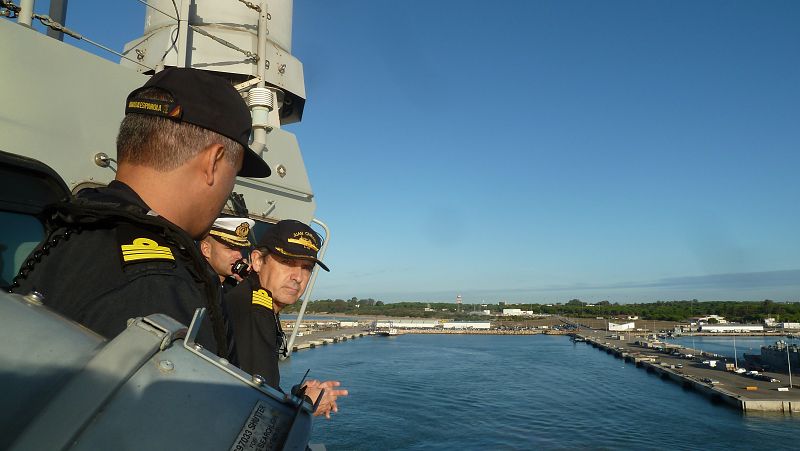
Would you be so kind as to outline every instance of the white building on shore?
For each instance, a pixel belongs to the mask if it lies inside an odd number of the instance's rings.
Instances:
[[[764,332],[764,325],[744,324],[737,324],[729,323],[727,324],[702,324],[700,327],[700,332],[717,333],[743,333]]]
[[[410,329],[433,329],[440,325],[440,321],[436,320],[410,319],[404,319],[398,320],[379,320],[375,321],[373,327],[376,328],[387,328]]]
[[[524,310],[517,308],[508,308],[502,310],[502,315],[505,316],[534,316],[534,315],[532,310]]]
[[[707,316],[690,318],[690,323],[698,323],[702,326],[704,323],[708,323],[713,319],[719,324],[727,324],[728,322],[724,316],[714,315],[709,315]]]
[[[491,323],[487,321],[488,322],[447,322],[443,324],[443,329],[448,330],[448,329],[469,330],[489,330],[491,327]]]
[[[623,331],[634,330],[635,328],[635,323],[633,322],[621,323],[615,323],[609,322],[608,325],[608,331]]]

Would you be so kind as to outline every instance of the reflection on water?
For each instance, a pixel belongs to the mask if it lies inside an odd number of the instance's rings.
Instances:
[[[287,386],[300,379],[306,369],[311,368],[310,378],[339,379],[352,395],[340,401],[341,412],[329,421],[316,421],[313,441],[326,444],[329,450],[430,449],[697,449],[712,440],[714,449],[751,449],[764,447],[764,437],[769,437],[769,449],[793,449],[800,416],[749,416],[726,406],[712,404],[708,399],[580,342],[575,345],[563,336],[404,335],[396,337],[366,337],[295,354],[281,366]],[[714,340],[702,340],[709,347]]]

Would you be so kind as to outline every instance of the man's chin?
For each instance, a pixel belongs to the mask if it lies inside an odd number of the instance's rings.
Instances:
[[[295,304],[299,299],[299,296],[283,296],[279,299],[273,296],[273,300],[281,306],[281,308]]]

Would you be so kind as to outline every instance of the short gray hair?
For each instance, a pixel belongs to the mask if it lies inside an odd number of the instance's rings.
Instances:
[[[178,122],[167,118],[142,114],[128,113],[122,121],[117,139],[117,158],[119,162],[147,166],[164,172],[175,169],[186,163],[200,151],[214,144],[221,144],[225,150],[225,157],[232,166],[236,167],[244,150],[242,145],[231,139],[212,131],[191,124]],[[141,93],[141,95],[155,100],[173,101],[172,96],[161,89],[151,88]]]

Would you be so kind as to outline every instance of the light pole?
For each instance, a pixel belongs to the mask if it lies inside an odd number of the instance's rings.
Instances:
[[[789,350],[789,345],[790,344],[786,343],[787,361],[788,366],[789,382],[789,386],[790,390],[792,386],[791,367],[790,357]]]
[[[736,335],[733,335],[734,356],[735,362],[735,369],[738,369],[738,360],[736,346]]]

